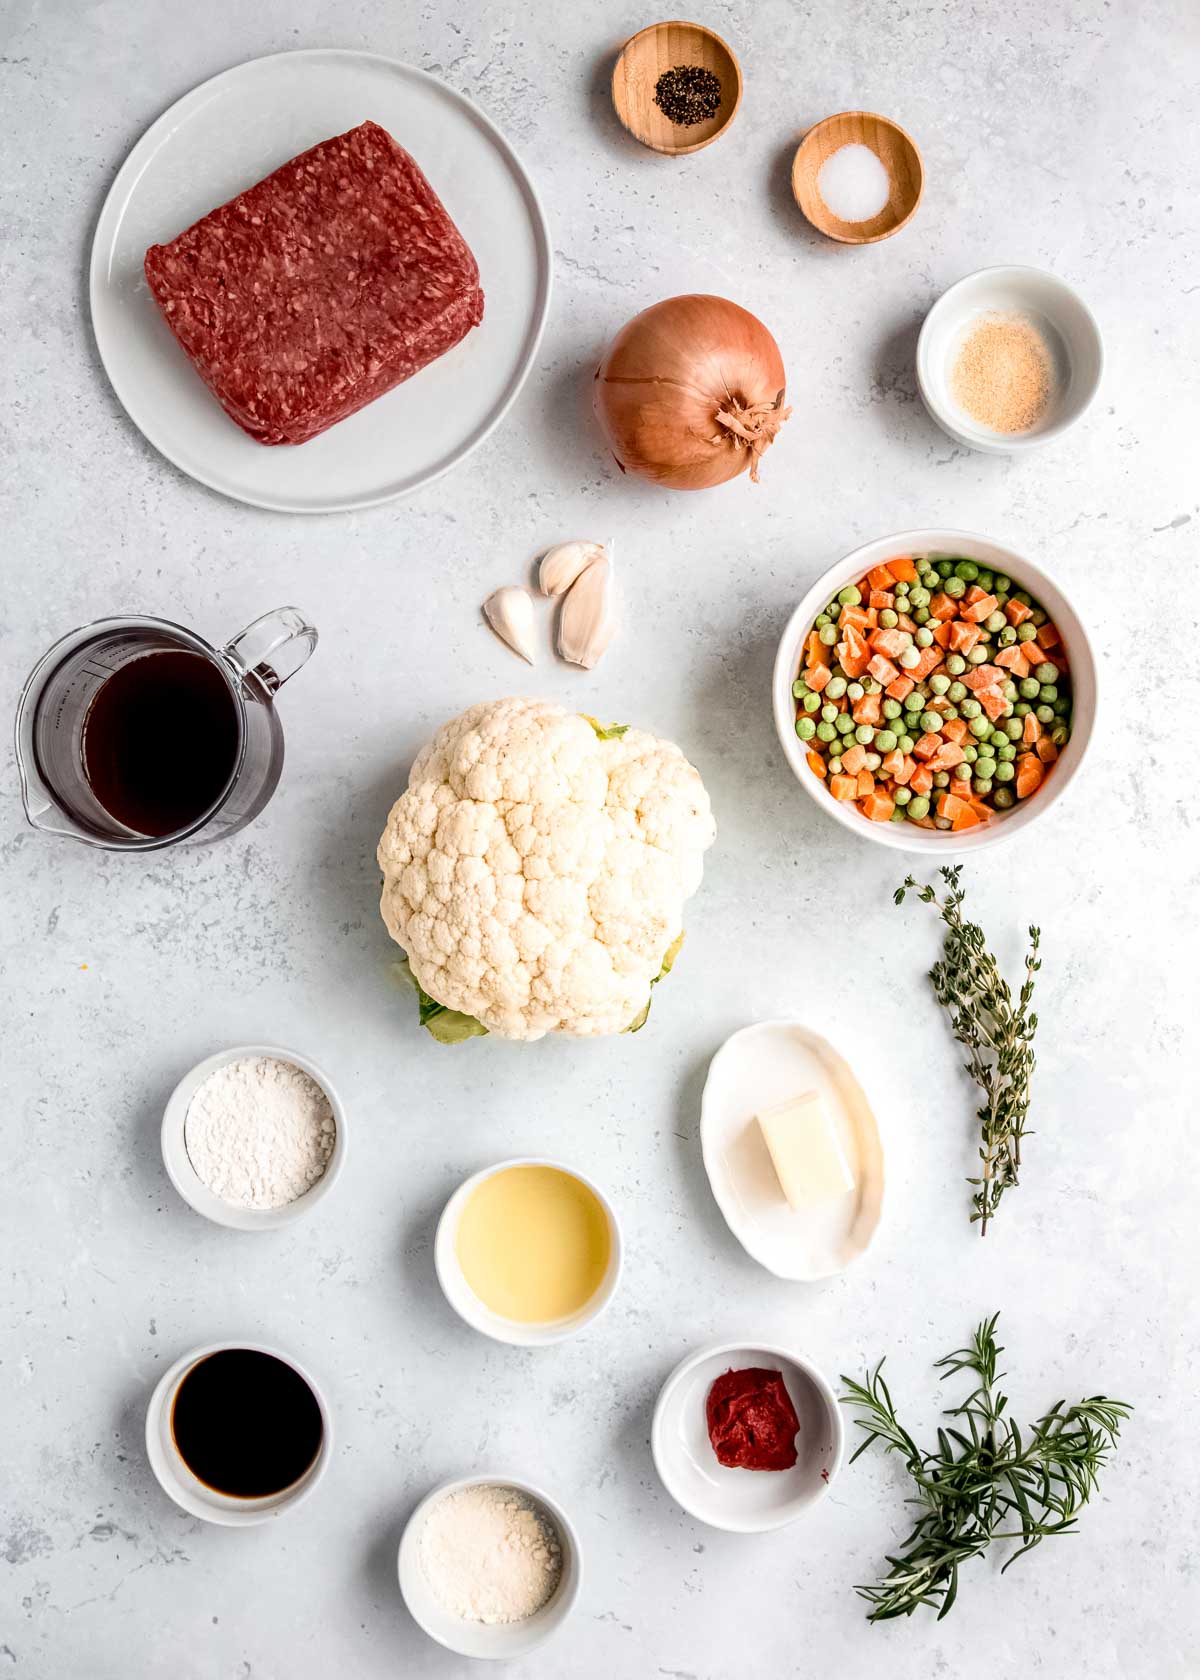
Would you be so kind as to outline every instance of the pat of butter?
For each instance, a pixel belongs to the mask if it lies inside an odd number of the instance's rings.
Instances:
[[[811,1092],[763,1111],[756,1118],[784,1195],[793,1211],[800,1211],[844,1195],[854,1187],[855,1178],[820,1093]]]

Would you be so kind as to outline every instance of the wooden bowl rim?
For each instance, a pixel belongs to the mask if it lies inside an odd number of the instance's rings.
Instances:
[[[616,58],[610,80],[610,94],[615,112],[621,125],[630,136],[648,149],[665,156],[685,156],[696,152],[712,144],[727,131],[739,110],[743,92],[743,75],[738,57],[729,44],[718,32],[708,26],[686,20],[674,19],[660,21],[643,27],[624,42]],[[617,100],[617,79],[621,64],[632,47],[644,38],[670,27],[690,29],[711,39],[727,57],[733,68],[735,77],[735,94],[728,115],[717,130],[706,139],[679,146],[658,145],[636,133],[622,115]]]
[[[858,245],[881,242],[898,232],[910,222],[922,202],[925,182],[924,162],[920,149],[910,133],[894,119],[877,112],[858,109],[849,109],[828,115],[805,132],[794,154],[791,175],[791,184],[795,202],[811,225],[824,236],[840,243]],[[813,220],[802,201],[797,186],[797,173],[802,153],[812,138],[824,127],[845,118],[867,118],[894,131],[909,146],[917,166],[917,191],[911,206],[904,216],[885,229],[871,235],[859,236],[837,233]]]

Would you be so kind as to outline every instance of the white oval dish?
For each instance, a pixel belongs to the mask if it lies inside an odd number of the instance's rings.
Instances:
[[[438,1280],[449,1304],[468,1325],[495,1340],[512,1345],[531,1347],[550,1345],[572,1337],[599,1316],[611,1300],[619,1284],[623,1262],[623,1241],[615,1210],[603,1192],[589,1177],[574,1168],[545,1157],[513,1158],[483,1169],[466,1179],[449,1199],[439,1220],[435,1238],[434,1259]],[[487,1179],[506,1169],[531,1166],[547,1167],[577,1179],[590,1190],[606,1214],[610,1239],[609,1265],[601,1285],[583,1308],[569,1317],[545,1324],[527,1323],[504,1318],[487,1307],[469,1286],[457,1257],[456,1240],[458,1222],[473,1190]]]
[[[859,1082],[849,1066],[825,1038],[795,1020],[774,1020],[742,1028],[725,1041],[711,1062],[702,1098],[701,1140],[704,1163],[713,1194],[732,1232],[753,1259],[781,1278],[810,1282],[837,1274],[868,1249],[880,1221],[884,1189],[884,1157],[877,1121]],[[793,1212],[785,1200],[755,1117],[760,1110],[813,1090],[820,1091],[855,1178],[855,1188],[842,1197],[805,1212]]]
[[[183,1510],[205,1521],[227,1527],[256,1526],[282,1516],[310,1496],[328,1468],[333,1446],[332,1416],[322,1391],[309,1372],[290,1356],[271,1346],[240,1340],[211,1344],[186,1353],[161,1377],[152,1394],[147,1411],[145,1435],[149,1464],[163,1491]],[[176,1393],[185,1375],[203,1358],[232,1348],[269,1354],[295,1370],[309,1387],[319,1407],[322,1423],[322,1444],[312,1465],[299,1480],[279,1493],[256,1499],[236,1498],[214,1490],[194,1476],[178,1452],[172,1433],[172,1411]]]
[[[836,1396],[820,1371],[801,1354],[767,1343],[724,1343],[709,1347],[685,1358],[662,1386],[652,1421],[651,1446],[657,1472],[668,1492],[688,1513],[711,1526],[737,1533],[767,1532],[788,1525],[826,1494],[842,1463],[844,1431]],[[727,1371],[750,1367],[779,1369],[799,1420],[796,1464],[790,1470],[750,1471],[720,1465],[707,1434],[706,1399],[713,1382]]]
[[[186,474],[228,496],[269,510],[310,514],[366,508],[415,491],[462,461],[502,422],[533,366],[548,314],[552,264],[549,228],[534,183],[502,134],[473,102],[427,72],[383,56],[355,50],[311,48],[259,58],[230,68],[190,91],[152,124],[135,146],[113,182],[96,226],[90,266],[90,307],[98,351],[119,400],[148,441]],[[143,255],[307,148],[360,124],[368,116],[384,127],[423,169],[478,261],[486,300],[483,320],[459,345],[377,400],[302,446],[263,447],[227,418],[165,325],[143,277]]]
[[[497,1474],[462,1478],[441,1484],[421,1501],[405,1526],[398,1553],[399,1587],[410,1614],[427,1635],[451,1651],[472,1658],[498,1660],[522,1656],[547,1640],[569,1616],[579,1595],[582,1576],[582,1556],[578,1534],[561,1506],[536,1486],[510,1476]],[[555,1526],[562,1550],[562,1569],[559,1584],[550,1600],[534,1615],[519,1623],[487,1624],[456,1617],[435,1596],[421,1564],[419,1546],[421,1527],[432,1506],[445,1496],[460,1489],[480,1485],[497,1485],[517,1490],[542,1507]]]
[[[240,1045],[214,1054],[192,1068],[173,1090],[165,1108],[161,1131],[161,1147],[165,1168],[176,1190],[195,1211],[215,1223],[235,1230],[258,1231],[277,1229],[309,1213],[319,1201],[331,1191],[343,1167],[346,1151],[346,1117],[343,1105],[327,1074],[309,1059],[293,1051],[266,1045]],[[289,1062],[308,1074],[325,1092],[333,1112],[335,1127],[334,1145],[324,1173],[301,1197],[279,1208],[247,1208],[226,1201],[209,1188],[195,1171],[185,1145],[185,1125],[188,1108],[197,1089],[213,1071],[235,1060],[260,1057]]]
[[[899,851],[938,855],[944,860],[959,852],[978,851],[1019,833],[1055,805],[1079,770],[1093,735],[1098,705],[1097,671],[1094,654],[1084,624],[1065,594],[1045,572],[1013,550],[986,537],[950,529],[932,528],[902,532],[864,544],[826,571],[808,591],[786,625],[777,650],[772,683],[772,701],[777,734],[786,758],[801,787],[826,815],[863,838]],[[971,559],[1008,576],[1039,600],[1059,629],[1070,666],[1074,701],[1070,739],[1036,795],[960,834],[920,829],[911,823],[873,822],[861,814],[852,801],[837,801],[806,765],[806,746],[796,735],[792,684],[798,673],[801,647],[815,619],[834,593],[891,557],[917,554]]]
[[[1081,298],[1057,276],[1034,268],[1016,265],[987,268],[970,274],[952,286],[933,304],[920,331],[916,353],[916,371],[921,396],[932,418],[955,441],[979,451],[998,454],[1024,453],[1057,437],[1080,418],[1097,394],[1103,370],[1103,345],[1097,321]],[[1040,421],[1027,431],[1007,435],[978,424],[958,403],[950,390],[953,365],[968,333],[986,314],[1025,314],[1039,328],[1051,352],[1057,373],[1056,389]]]

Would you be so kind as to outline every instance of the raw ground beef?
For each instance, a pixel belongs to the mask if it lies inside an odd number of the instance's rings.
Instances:
[[[368,122],[307,150],[164,245],[150,247],[143,263],[149,287],[174,335],[229,416],[258,442],[302,444],[408,378],[453,347],[482,318],[484,302],[476,260],[416,162],[378,124]]]

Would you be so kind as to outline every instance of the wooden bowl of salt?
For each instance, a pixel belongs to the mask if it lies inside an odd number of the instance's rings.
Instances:
[[[791,182],[796,201],[810,223],[828,237],[845,244],[862,245],[886,239],[904,227],[916,212],[923,194],[924,172],[920,151],[906,131],[890,119],[870,112],[848,111],[825,118],[806,134],[794,157]]]

